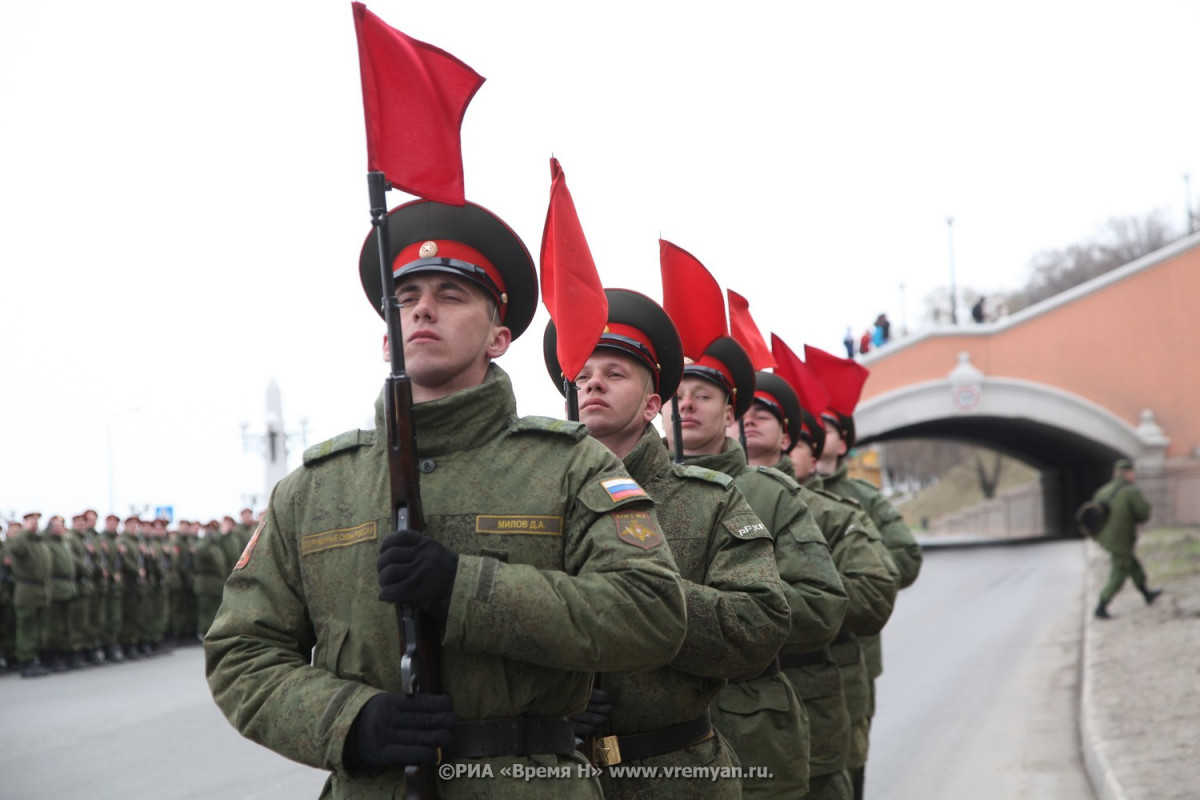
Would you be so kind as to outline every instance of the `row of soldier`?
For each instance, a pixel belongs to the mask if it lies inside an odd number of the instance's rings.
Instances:
[[[0,672],[17,672],[28,678],[89,666],[133,660],[166,652],[176,645],[198,644],[214,617],[225,580],[250,537],[255,521],[252,509],[242,509],[240,523],[229,517],[205,524],[183,520],[171,531],[164,520],[107,516],[102,530],[97,530],[98,513],[90,509],[73,517],[69,529],[62,516],[54,515],[42,527],[40,512],[27,513],[20,521],[10,521],[0,545]]]
[[[716,338],[698,358],[684,359],[679,320],[639,292],[607,289],[608,324],[574,381],[580,423],[517,415],[509,376],[494,363],[529,326],[537,300],[537,274],[526,247],[504,222],[479,206],[416,202],[388,214],[390,284],[384,293],[374,232],[360,256],[360,278],[371,306],[395,291],[411,396],[425,530],[390,529],[388,433],[382,397],[376,403],[376,429],[351,431],[306,451],[304,465],[277,485],[262,525],[226,584],[222,606],[205,641],[207,678],[218,706],[244,735],[292,759],[331,772],[324,797],[391,797],[440,761],[436,791],[441,797],[768,797],[843,800],[862,795],[875,681],[882,669],[878,638],[901,589],[917,579],[921,551],[900,517],[873,486],[847,478],[844,457],[853,442],[853,410],[863,373],[849,375],[840,359],[812,350],[807,361],[824,385],[829,403],[804,409],[795,386],[775,373],[757,372],[734,338]],[[437,624],[438,685],[413,687],[405,681],[393,604],[418,609]],[[553,322],[542,340],[553,385],[566,392]],[[516,765],[555,772],[552,781],[506,780]],[[653,423],[661,414],[665,443]]]

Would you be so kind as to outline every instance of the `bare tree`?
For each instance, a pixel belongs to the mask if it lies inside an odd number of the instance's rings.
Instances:
[[[974,460],[980,488],[985,498],[990,499],[994,498],[999,482],[1003,461],[1002,455],[997,451],[993,451],[993,465],[990,474],[985,466],[982,451],[976,450]]]
[[[1158,210],[1142,218],[1132,217],[1111,218],[1092,238],[1057,249],[1042,250],[1030,260],[1030,278],[1024,287],[1005,296],[1005,302],[1010,312],[1032,305],[1131,262],[1168,244],[1178,236],[1166,220],[1163,212]]]

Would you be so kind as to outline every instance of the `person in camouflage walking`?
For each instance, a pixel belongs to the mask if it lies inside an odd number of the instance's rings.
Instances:
[[[1149,519],[1152,507],[1135,484],[1135,470],[1131,460],[1122,458],[1114,462],[1113,479],[1095,492],[1093,499],[1107,505],[1108,511],[1104,525],[1097,535],[1097,541],[1110,555],[1111,565],[1109,578],[1101,591],[1094,614],[1098,619],[1110,619],[1108,604],[1130,578],[1149,606],[1163,590],[1149,589],[1144,569],[1135,554],[1137,525]]]

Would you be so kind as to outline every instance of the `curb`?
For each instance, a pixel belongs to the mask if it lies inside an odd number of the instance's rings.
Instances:
[[[1096,593],[1090,565],[1097,546],[1093,540],[1087,540],[1085,548],[1085,570],[1083,616],[1081,695],[1079,725],[1081,748],[1085,769],[1091,782],[1097,800],[1128,800],[1107,757],[1103,745],[1095,731],[1091,702],[1093,690],[1091,676],[1092,599]]]

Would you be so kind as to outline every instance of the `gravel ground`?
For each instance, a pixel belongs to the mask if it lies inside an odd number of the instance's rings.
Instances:
[[[1128,582],[1108,607],[1115,620],[1097,620],[1090,616],[1109,569],[1108,554],[1091,541],[1088,546],[1089,576],[1086,603],[1083,703],[1081,723],[1085,758],[1100,800],[1197,800],[1200,796],[1200,528],[1164,528],[1141,533],[1136,551],[1147,573],[1150,586],[1165,591],[1150,607]]]

